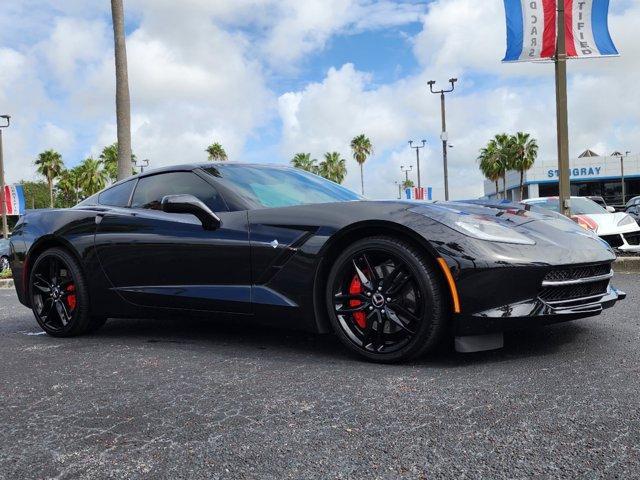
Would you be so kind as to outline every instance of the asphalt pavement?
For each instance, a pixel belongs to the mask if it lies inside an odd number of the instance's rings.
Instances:
[[[181,319],[158,321],[110,320],[99,333],[80,338],[58,339],[42,335],[29,310],[19,305],[13,291],[0,289],[0,478],[113,479],[164,478],[169,479],[404,478],[639,478],[640,470],[640,275],[617,275],[615,283],[629,294],[628,299],[599,317],[506,335],[502,351],[458,355],[449,348],[409,365],[386,366],[367,363],[348,354],[333,337],[268,329],[245,323]]]

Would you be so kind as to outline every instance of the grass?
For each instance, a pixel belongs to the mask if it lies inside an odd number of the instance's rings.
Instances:
[[[11,279],[12,277],[12,273],[10,269],[7,269],[3,271],[0,271],[0,280],[5,279]]]

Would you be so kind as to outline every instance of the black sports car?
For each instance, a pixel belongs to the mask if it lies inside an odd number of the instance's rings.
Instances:
[[[32,308],[39,325],[51,336],[77,335],[98,329],[108,317],[133,318],[183,315],[230,316],[241,322],[251,317],[317,332],[333,331],[348,348],[372,360],[389,362],[405,360],[431,350],[446,334],[455,334],[458,347],[463,350],[487,348],[487,341],[506,329],[568,320],[595,315],[625,296],[610,285],[614,253],[602,240],[554,212],[533,212],[530,207],[508,204],[456,203],[423,203],[400,201],[368,201],[338,185],[311,174],[287,167],[230,163],[177,166],[150,171],[115,184],[73,208],[29,214],[18,222],[11,240],[11,265],[20,302]]]

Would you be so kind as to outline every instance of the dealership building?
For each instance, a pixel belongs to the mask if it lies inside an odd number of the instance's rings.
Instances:
[[[620,205],[624,203],[622,197],[622,171],[624,171],[625,191],[625,201],[635,196],[640,196],[640,155],[633,155],[621,156],[616,152],[609,156],[601,156],[590,150],[586,150],[578,158],[570,160],[570,172],[571,194],[575,196],[602,196],[609,205]],[[529,198],[549,196],[557,196],[559,192],[558,168],[557,161],[537,161],[531,169],[524,174],[524,197]],[[520,200],[520,173],[513,171],[508,171],[506,179],[507,198],[514,201]],[[496,198],[495,182],[485,180],[484,187],[485,197]],[[500,194],[503,188],[502,178],[499,182]]]

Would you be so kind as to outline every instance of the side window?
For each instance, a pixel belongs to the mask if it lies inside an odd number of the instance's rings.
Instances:
[[[106,190],[101,193],[98,198],[98,204],[103,205],[121,207],[127,207],[135,184],[135,180],[131,180],[124,183],[117,185]]]
[[[140,179],[134,193],[131,206],[134,208],[140,208],[160,210],[162,198],[167,195],[182,194],[190,194],[202,201],[214,212],[227,211],[226,205],[213,186],[192,172],[170,172],[146,177]]]

